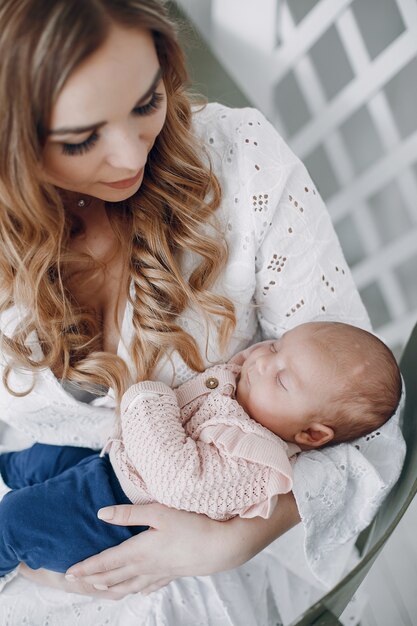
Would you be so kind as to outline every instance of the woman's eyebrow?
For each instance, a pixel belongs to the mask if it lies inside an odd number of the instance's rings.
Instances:
[[[101,121],[96,123],[85,126],[79,127],[63,127],[56,129],[52,129],[48,131],[48,135],[73,134],[83,134],[90,131],[99,129],[107,123],[106,121]],[[136,103],[135,106],[137,106],[141,104],[149,98],[152,94],[162,77],[162,70],[160,66],[150,86],[144,94],[140,98]]]
[[[53,135],[82,134],[93,130],[97,130],[106,124],[108,122],[102,121],[91,125],[79,127],[63,127],[56,129],[52,129],[48,131],[48,135]]]

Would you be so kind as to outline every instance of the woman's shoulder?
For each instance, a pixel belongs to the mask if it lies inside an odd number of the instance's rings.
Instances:
[[[219,138],[229,139],[233,136],[249,135],[255,135],[272,134],[276,140],[279,139],[283,141],[276,129],[271,124],[260,111],[255,108],[250,107],[238,108],[232,108],[217,102],[213,102],[200,106],[193,107],[193,123],[196,134],[205,134],[213,139],[209,143],[213,144],[215,139],[215,134]]]
[[[257,109],[250,107],[236,108],[228,106],[218,102],[210,102],[196,105],[192,107],[194,124],[205,124],[209,121],[216,122],[226,128],[230,123],[234,124],[245,118],[249,113],[257,113],[262,116]]]
[[[249,187],[263,187],[268,186],[268,182],[275,183],[288,168],[299,167],[300,161],[293,153],[279,133],[260,111],[252,107],[240,108],[231,108],[218,103],[211,103],[193,109],[193,128],[196,136],[208,155],[215,172],[220,178],[222,185],[224,184],[223,177],[228,181],[237,179],[241,185],[245,180]]]

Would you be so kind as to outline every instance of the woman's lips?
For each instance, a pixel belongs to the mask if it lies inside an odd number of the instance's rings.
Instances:
[[[110,183],[111,182],[103,182],[104,185],[117,189],[123,189],[128,188],[136,184],[141,177],[143,173],[143,168],[132,178],[123,180]]]

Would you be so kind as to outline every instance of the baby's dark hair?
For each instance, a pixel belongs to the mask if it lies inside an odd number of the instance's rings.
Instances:
[[[336,378],[340,383],[336,384],[324,415],[320,415],[320,421],[331,427],[335,434],[332,443],[346,442],[367,434],[379,428],[395,413],[400,401],[402,385],[399,367],[391,350],[379,339],[374,335],[357,327],[337,322],[323,322],[315,324],[313,339],[321,344],[323,351],[331,360]]]

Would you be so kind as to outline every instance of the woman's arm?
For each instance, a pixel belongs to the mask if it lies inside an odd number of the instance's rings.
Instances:
[[[67,572],[76,578],[71,584],[61,579],[60,584],[64,589],[89,595],[92,585],[109,588],[106,598],[119,598],[134,592],[148,593],[165,585],[178,576],[207,575],[239,566],[251,558],[267,545],[299,522],[298,511],[292,494],[280,495],[278,504],[271,517],[266,520],[261,518],[243,519],[237,517],[225,522],[214,521],[203,515],[171,509],[160,504],[140,505],[123,505],[102,509],[100,517],[104,518],[105,512],[112,516],[105,521],[113,524],[129,526],[143,524],[148,525],[152,528],[120,544],[71,567]],[[43,572],[34,572],[25,568],[23,574],[38,582],[48,584]],[[57,578],[53,581],[57,587]]]

